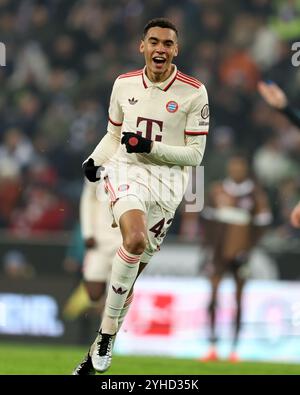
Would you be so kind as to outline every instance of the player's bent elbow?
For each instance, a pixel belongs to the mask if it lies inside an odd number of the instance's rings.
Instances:
[[[189,165],[195,167],[200,165],[202,161],[203,156],[201,152],[196,152],[191,159],[191,161]]]

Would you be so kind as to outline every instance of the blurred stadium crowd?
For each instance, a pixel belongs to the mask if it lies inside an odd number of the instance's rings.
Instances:
[[[271,198],[274,220],[272,232],[281,240],[300,235],[287,224],[291,209],[300,198],[300,132],[281,115],[266,105],[257,93],[256,86],[259,79],[273,79],[284,89],[292,102],[300,101],[300,69],[291,65],[291,43],[300,40],[300,1],[250,0],[246,2],[218,0],[194,0],[178,1],[142,0],[0,0],[0,41],[6,45],[6,67],[0,67],[0,227],[14,234],[32,235],[43,231],[72,230],[78,220],[78,205],[83,179],[81,164],[106,131],[108,102],[113,80],[120,74],[143,66],[143,59],[137,51],[144,24],[153,17],[162,16],[170,18],[179,28],[181,48],[177,63],[180,69],[204,82],[209,94],[211,114],[210,132],[204,161],[206,186],[212,181],[224,177],[224,163],[236,147],[245,149],[251,158],[255,175],[267,189]],[[179,221],[170,231],[176,234],[183,232]]]

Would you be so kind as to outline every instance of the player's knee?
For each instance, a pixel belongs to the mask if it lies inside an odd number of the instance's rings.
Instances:
[[[123,241],[124,247],[128,252],[133,254],[140,255],[143,253],[146,247],[146,237],[144,233],[140,231],[134,231],[125,237]]]

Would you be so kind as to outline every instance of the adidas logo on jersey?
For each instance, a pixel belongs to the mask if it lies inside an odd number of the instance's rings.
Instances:
[[[117,290],[112,284],[112,288],[113,290],[116,294],[123,295],[127,290],[125,289],[124,291],[120,286]]]
[[[135,99],[134,100],[134,96],[133,98],[129,99],[128,100],[131,105],[133,105],[137,103],[139,101]]]

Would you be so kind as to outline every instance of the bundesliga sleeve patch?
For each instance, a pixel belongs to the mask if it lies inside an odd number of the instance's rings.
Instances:
[[[204,119],[208,118],[209,114],[209,108],[208,104],[205,104],[201,110],[201,115],[203,119]]]
[[[171,113],[175,113],[178,109],[178,103],[174,101],[169,101],[166,105],[166,107],[167,111]]]

